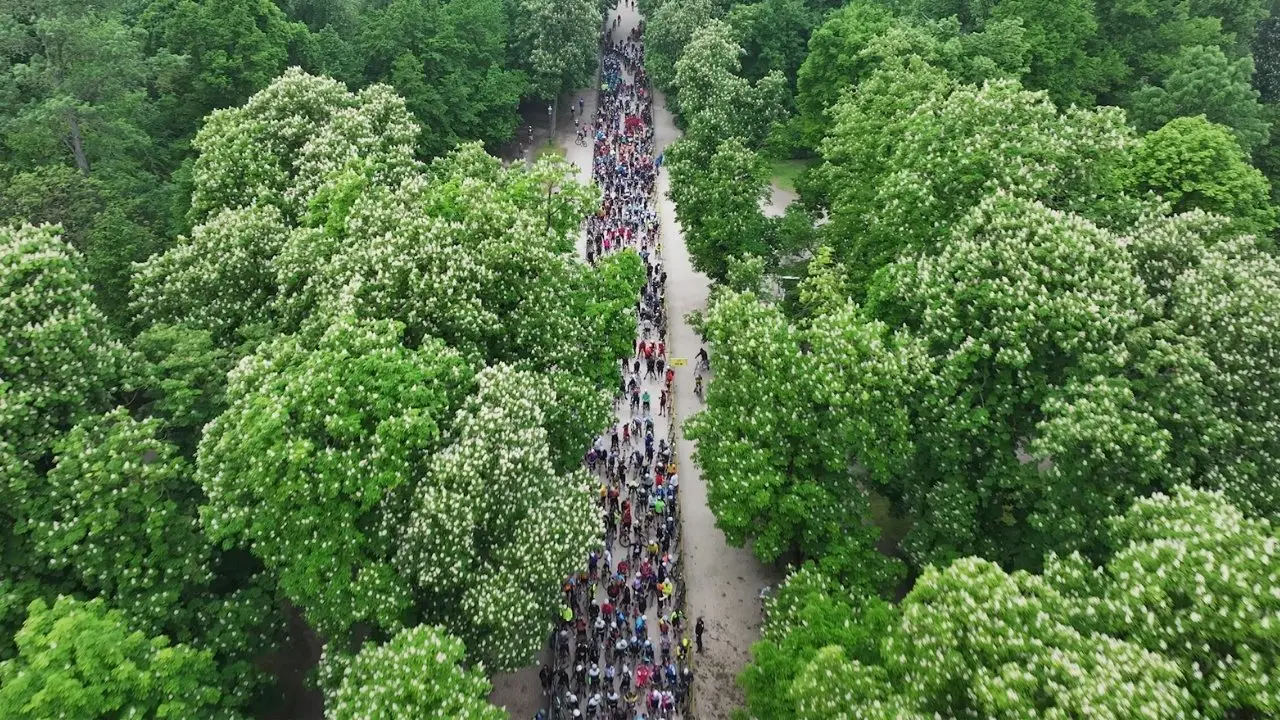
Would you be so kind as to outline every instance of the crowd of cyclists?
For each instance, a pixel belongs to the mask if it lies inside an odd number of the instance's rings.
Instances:
[[[547,706],[538,715],[551,720],[582,718],[589,720],[671,720],[687,710],[693,677],[691,632],[701,645],[702,622],[690,623],[683,613],[678,524],[679,481],[669,429],[675,371],[667,362],[665,281],[654,201],[654,184],[660,161],[655,155],[651,95],[643,64],[643,24],[616,41],[621,17],[616,17],[603,28],[601,88],[591,123],[582,122],[583,101],[577,102],[580,140],[594,140],[592,176],[603,192],[602,209],[586,223],[588,263],[619,250],[634,249],[644,261],[647,279],[636,305],[638,324],[633,356],[619,359],[620,380],[615,405],[618,421],[597,439],[584,460],[598,484],[605,531],[602,550],[591,553],[581,571],[564,582],[562,615],[552,637],[551,661],[539,671]]]

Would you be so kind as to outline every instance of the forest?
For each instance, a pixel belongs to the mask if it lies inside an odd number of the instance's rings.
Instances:
[[[159,0],[152,3],[10,2],[1,7],[0,243],[0,718],[301,717],[302,680],[322,691],[327,718],[401,717],[397,708],[452,717],[502,717],[487,700],[490,673],[527,664],[546,639],[561,583],[598,540],[600,523],[580,457],[607,418],[617,359],[631,347],[643,265],[633,253],[586,266],[571,255],[581,219],[599,205],[599,194],[558,159],[508,166],[493,155],[520,123],[519,102],[586,84],[596,68],[601,7],[540,0],[360,3]]]
[[[573,255],[583,219],[601,208],[601,193],[554,153],[526,164],[497,158],[527,123],[521,104],[551,105],[595,81],[603,3],[592,0],[6,0],[0,9],[0,718],[293,718],[300,695],[318,693],[330,720],[506,717],[488,698],[493,673],[527,667],[548,638],[562,582],[600,541],[601,521],[582,454],[610,421],[618,358],[632,355],[645,262],[629,252],[586,265]],[[691,317],[713,355],[704,408],[684,423],[719,531],[786,575],[738,682],[745,717],[773,720],[981,718],[1280,718],[1280,188],[1280,8],[1259,0],[642,0],[646,70],[684,132],[664,153],[673,205],[694,267],[713,281],[709,304]],[[800,167],[791,203],[770,212],[782,167]],[[323,643],[323,656],[293,671],[308,639]]]
[[[1275,151],[1277,20],[1266,2],[1059,0],[856,0],[837,7],[787,0],[724,7],[708,0],[652,0],[649,67],[679,109],[686,132],[668,151],[673,199],[694,264],[716,281],[708,308],[695,319],[716,356],[704,410],[686,423],[719,529],[763,561],[793,568],[769,604],[763,634],[739,679],[750,718],[1278,717],[1280,589],[1280,407],[1276,395],[1280,296]],[[768,212],[780,161],[803,167],[786,211]]]

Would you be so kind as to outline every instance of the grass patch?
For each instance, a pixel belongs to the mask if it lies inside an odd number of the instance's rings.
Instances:
[[[874,524],[880,528],[881,534],[878,549],[883,553],[890,555],[897,555],[900,551],[900,544],[913,524],[910,518],[894,516],[888,499],[876,491],[868,491],[871,519]]]
[[[539,146],[536,152],[536,159],[541,159],[548,156],[552,156],[564,159],[566,155],[565,149],[555,142],[548,142]]]
[[[773,161],[771,169],[772,181],[779,187],[787,191],[796,192],[796,178],[813,162],[809,160],[784,159]]]

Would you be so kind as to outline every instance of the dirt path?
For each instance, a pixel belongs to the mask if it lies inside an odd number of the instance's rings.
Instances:
[[[734,678],[750,660],[749,647],[760,636],[759,588],[777,583],[778,573],[757,561],[748,549],[728,547],[706,503],[706,486],[692,460],[693,445],[680,436],[676,447],[681,487],[680,561],[684,564],[684,581],[688,583],[686,606],[691,625],[698,616],[706,619],[705,652],[696,658],[693,717],[703,720],[727,720],[732,710],[743,702]],[[664,263],[668,272],[667,297],[669,357],[688,359],[688,365],[678,369],[675,384],[675,417],[681,423],[702,407],[694,392],[694,358],[702,342],[685,318],[688,313],[706,307],[709,280],[693,269],[668,191],[670,181],[664,170],[657,180]],[[542,704],[536,665],[520,671],[495,675],[491,701],[506,708],[513,718],[530,718]],[[562,111],[556,137],[568,160],[578,166],[580,179],[590,182],[592,147],[575,144],[572,116]],[[656,143],[659,152],[681,135],[659,92],[653,109]],[[620,33],[623,37],[640,20],[636,10],[622,6],[610,12],[610,19],[621,15]],[[562,109],[584,97],[587,117],[593,117],[596,92],[585,89],[562,98]],[[657,438],[665,435],[667,417],[655,417]],[[579,255],[585,254],[585,232],[579,243]],[[656,386],[650,389],[656,399]]]
[[[742,695],[734,679],[750,660],[749,649],[760,633],[759,590],[766,585],[777,585],[778,572],[758,561],[748,549],[728,546],[706,502],[706,485],[692,460],[693,444],[681,436],[677,442],[683,509],[683,553],[689,590],[687,603],[690,619],[706,618],[705,650],[695,666],[695,717],[699,720],[729,719],[731,710],[742,705]],[[676,418],[682,423],[702,407],[694,392],[693,359],[701,346],[701,339],[685,318],[691,311],[705,309],[708,295],[709,278],[693,269],[675,213],[674,203],[668,198],[669,178],[664,170],[657,180],[662,226],[662,239],[668,272],[667,293],[670,320],[669,339],[672,356],[689,358],[689,364],[676,378]],[[659,150],[680,137],[662,94],[657,94],[654,111],[656,141]],[[715,348],[709,348],[713,361]]]

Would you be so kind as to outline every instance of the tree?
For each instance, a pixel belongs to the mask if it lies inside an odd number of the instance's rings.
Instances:
[[[1,192],[0,199],[8,216],[7,222],[19,224],[26,222],[34,225],[55,224],[62,226],[62,239],[82,253],[86,251],[94,220],[111,198],[106,198],[102,182],[96,177],[83,175],[68,165],[42,165],[30,171],[15,173]]]
[[[877,532],[868,522],[867,500],[854,472],[859,446],[844,445],[844,437],[832,431],[858,410],[876,411],[870,396],[861,401],[834,390],[840,381],[832,367],[875,352],[878,340],[866,337],[884,328],[857,326],[848,315],[808,332],[789,325],[780,310],[761,304],[752,294],[720,291],[704,321],[703,334],[717,350],[716,377],[708,393],[707,409],[686,423],[687,436],[698,443],[695,457],[708,484],[708,503],[730,543],[743,544],[750,537],[753,551],[763,561],[771,563],[790,551],[819,561],[830,574],[858,580],[874,592],[894,585],[898,568],[873,550]],[[888,376],[901,376],[906,358],[875,358]],[[891,417],[893,409],[884,407],[884,417]]]
[[[333,649],[327,648],[324,664],[345,666],[325,669],[331,673],[340,672],[337,685],[327,692],[325,717],[329,720],[359,720],[365,718],[378,718],[384,720],[409,720],[430,716],[457,718],[461,720],[500,720],[507,716],[502,710],[489,704],[486,699],[491,687],[481,667],[466,669],[460,666],[466,656],[463,643],[438,626],[419,626],[401,631],[384,645],[366,644],[355,657],[343,662],[329,654]]]
[[[2,428],[3,437],[23,463],[37,464],[46,460],[57,438],[83,418],[106,409],[124,377],[127,360],[122,346],[108,334],[108,324],[94,303],[77,254],[60,240],[58,226],[23,227],[0,226],[0,295],[6,299],[0,308],[0,375],[7,385],[7,403],[11,409]]]
[[[708,164],[701,155],[699,146],[680,140],[668,150],[671,192],[695,269],[717,280],[725,279],[728,258],[748,254],[763,256],[773,255],[767,236],[770,223],[761,210],[761,203],[767,199],[769,191],[769,167],[763,158],[746,148],[740,138],[732,138],[718,145]]]
[[[1232,218],[1233,229],[1265,239],[1277,226],[1276,210],[1271,203],[1271,187],[1262,173],[1251,165],[1228,128],[1210,122],[1203,116],[1175,118],[1158,130],[1143,137],[1133,151],[1132,175],[1138,190],[1153,191],[1171,203],[1176,213],[1198,209]]]
[[[113,12],[53,0],[34,4],[25,14],[16,4],[0,16],[7,25],[18,29],[5,51],[6,59],[15,58],[17,62],[3,64],[6,71],[0,78],[0,93],[12,99],[16,112],[3,119],[4,145],[31,166],[60,156],[71,160],[80,173],[87,176],[98,159],[119,159],[143,151],[149,142],[137,123],[151,72],[144,54],[140,35]]]
[[[738,677],[738,682],[745,690],[747,707],[752,717],[793,720],[799,716],[796,699],[790,691],[796,678],[823,648],[839,647],[846,658],[868,665],[878,664],[881,638],[890,632],[898,620],[894,607],[878,598],[859,595],[823,573],[811,563],[791,572],[770,601],[761,640],[751,646],[751,662]]]
[[[1184,48],[1172,59],[1168,75],[1160,85],[1145,85],[1134,93],[1130,102],[1132,122],[1141,130],[1154,131],[1176,117],[1204,115],[1208,120],[1229,127],[1247,156],[1268,141],[1269,125],[1264,118],[1259,93],[1251,84],[1254,68],[1252,59],[1246,56],[1235,60],[1230,59],[1217,47],[1194,46]]]
[[[733,27],[719,20],[706,24],[696,32],[675,66],[675,86],[680,95],[680,111],[689,126],[685,136],[707,148],[715,148],[719,142],[738,137],[750,148],[759,147],[775,123],[783,118],[787,92],[785,79],[780,72],[771,72],[754,85],[740,75],[743,50],[735,41]]]
[[[54,570],[69,572],[85,587],[111,601],[112,606],[125,611],[136,625],[152,635],[166,632],[170,627],[190,625],[176,618],[187,613],[210,580],[210,548],[197,528],[196,507],[198,492],[190,476],[190,468],[173,446],[155,438],[161,426],[156,420],[135,421],[121,408],[104,416],[89,419],[72,430],[56,445],[57,461],[41,485],[42,491],[24,502],[24,515],[36,549]]]
[[[1212,6],[1217,0],[1189,2],[1182,0],[1152,0],[1146,3],[1136,4],[1122,0],[1096,0],[1095,9],[1099,25],[1100,53],[1115,70],[1117,86],[1109,99],[1113,101],[1121,99],[1141,81],[1165,74],[1176,56],[1186,48],[1194,46],[1210,46],[1226,50],[1234,45],[1233,39],[1224,30],[1222,18],[1197,12]],[[1243,0],[1238,6],[1259,5],[1266,0]]]
[[[508,21],[501,0],[466,0],[444,4],[414,3],[396,2],[371,15],[358,45],[371,56],[366,60],[365,77],[372,81],[386,81],[405,97],[406,105],[421,125],[417,146],[421,156],[432,157],[443,155],[461,142],[481,140],[491,147],[509,139],[519,120],[517,106],[528,81],[520,72],[507,69],[504,64],[508,42]]]
[[[967,557],[941,569],[928,567],[899,607],[899,620],[882,639],[878,662],[859,663],[838,646],[821,649],[799,675],[790,690],[804,720],[846,717],[909,718],[981,716],[998,718],[1087,716],[1173,718],[1189,716],[1193,703],[1177,664],[1132,642],[1072,626],[1071,604],[1042,578],[1024,573],[1007,574],[993,563]]]
[[[986,561],[966,557],[943,568],[928,568],[894,613],[875,612],[876,603],[860,604],[828,579],[801,570],[781,590],[753,662],[743,676],[753,707],[776,709],[777,717],[811,718],[870,717],[878,718],[1083,716],[1227,718],[1274,712],[1277,697],[1268,680],[1277,659],[1268,619],[1280,602],[1269,590],[1275,580],[1275,530],[1268,522],[1248,519],[1220,495],[1180,488],[1171,496],[1156,494],[1109,521],[1110,558],[1096,569],[1079,554],[1046,557],[1044,574],[1008,573]]]
[[[0,663],[0,715],[19,720],[34,720],[53,717],[99,718],[145,717],[227,718],[236,716],[222,708],[211,654],[182,645],[171,645],[165,636],[150,636],[130,629],[128,617],[107,607],[102,600],[82,602],[62,596],[50,607],[41,601],[32,602],[26,622],[17,635],[18,657]]]
[[[421,463],[441,443],[442,423],[470,385],[470,372],[457,354],[435,340],[412,350],[400,344],[404,326],[391,322],[339,322],[327,330],[315,349],[306,348],[296,338],[282,337],[243,362],[231,376],[227,394],[228,409],[206,427],[199,449],[197,479],[209,498],[200,515],[209,538],[220,545],[246,545],[279,579],[280,589],[305,610],[308,620],[325,635],[341,637],[357,621],[392,630],[411,603],[408,587],[387,561],[399,539],[381,525],[380,503],[391,491],[418,476]]]
[[[1119,111],[1107,108],[1058,112],[1044,94],[1025,91],[1017,83],[1005,81],[949,91],[945,78],[914,61],[909,67],[874,76],[878,84],[845,100],[837,112],[838,122],[822,148],[828,167],[821,172],[830,200],[831,222],[824,232],[836,248],[839,259],[854,273],[854,293],[866,287],[872,274],[907,248],[930,249],[946,236],[954,222],[987,195],[998,190],[1018,197],[1039,199],[1058,209],[1075,211],[1098,222],[1121,224],[1136,216],[1136,209],[1123,195],[1122,167],[1132,138]]]
[[[213,110],[241,104],[253,94],[266,87],[286,68],[291,44],[308,31],[304,25],[290,21],[275,3],[265,0],[154,0],[143,21],[171,52],[188,58],[186,72],[180,74],[172,90],[183,99],[179,107],[191,117],[185,124],[189,128],[200,117]]]
[[[147,399],[149,413],[163,419],[169,432],[191,431],[192,439],[189,446],[193,451],[200,429],[224,410],[227,375],[233,363],[229,353],[215,346],[211,332],[178,325],[156,324],[141,333],[134,339],[132,347],[143,360],[141,384]]]
[[[353,94],[333,79],[311,76],[293,67],[266,88],[252,96],[243,106],[211,112],[193,143],[199,155],[193,170],[194,191],[191,201],[191,218],[197,225],[222,210],[267,204],[275,206],[287,221],[305,215],[316,192],[347,171],[359,172],[375,184],[395,184],[414,166],[412,149],[419,130],[401,99],[385,85],[375,85]]]
[[[779,71],[787,79],[789,87],[794,87],[797,72],[805,59],[809,37],[820,21],[820,16],[802,0],[761,0],[757,2],[734,5],[725,20],[736,32],[739,43],[745,50],[743,74],[748,80],[759,81],[772,71]]]
[[[555,406],[557,398],[550,384],[536,375],[497,365],[477,375],[478,391],[453,419],[452,442],[432,459],[428,475],[413,493],[395,564],[426,598],[425,616],[465,639],[473,656],[498,671],[526,665],[545,641],[560,585],[579,565],[601,534],[599,511],[594,502],[590,478],[580,469],[561,475],[550,468],[546,406]]]
[[[1181,666],[1183,679],[1204,718],[1274,713],[1280,700],[1268,677],[1279,660],[1266,620],[1280,610],[1280,599],[1266,589],[1275,587],[1277,532],[1268,521],[1248,518],[1221,495],[1182,487],[1170,495],[1161,494],[1138,500],[1123,516],[1112,519],[1109,543],[1114,553],[1098,573],[1092,570],[1076,555],[1048,565],[1046,576],[1066,592],[1083,594],[1074,613],[1076,623],[1097,623],[1100,629],[1161,654]]]
[[[1261,21],[1258,25],[1258,36],[1252,50],[1255,66],[1255,74],[1253,78],[1254,87],[1259,90],[1261,101],[1268,104],[1276,103],[1280,98],[1280,17],[1273,16]]]
[[[796,75],[796,103],[801,115],[804,136],[810,147],[817,147],[830,124],[829,114],[845,89],[858,85],[870,72],[872,60],[862,53],[873,38],[891,26],[893,14],[882,5],[869,2],[851,2],[834,12],[813,32],[808,44],[808,52]]]
[[[533,94],[551,101],[553,106],[551,122],[555,128],[559,94],[588,85],[598,61],[599,33],[603,20],[599,4],[593,0],[519,0],[514,26],[516,45],[525,61]]]
[[[1273,350],[1275,321],[1269,310],[1280,297],[1280,264],[1272,254],[1259,249],[1252,238],[1217,239],[1210,231],[1195,235],[1189,262],[1170,287],[1165,312],[1184,337],[1192,338],[1212,365],[1201,372],[1215,419],[1225,423],[1224,435],[1208,422],[1199,423],[1198,433],[1206,440],[1183,445],[1190,455],[1179,463],[1194,469],[1195,486],[1223,491],[1234,504],[1254,515],[1276,518],[1280,510],[1280,485],[1274,481],[1280,468],[1280,450],[1276,436],[1267,430],[1280,414],[1280,397],[1276,393],[1275,366],[1265,360]],[[1167,411],[1175,419],[1183,418],[1196,398],[1187,388],[1176,396],[1177,405]],[[1189,233],[1165,234],[1166,239],[1188,239]],[[1168,252],[1152,254],[1171,265]]]
[[[138,268],[133,285],[133,306],[142,327],[157,323],[178,324],[207,332],[224,348],[245,340],[246,328],[270,325],[273,321],[272,306],[277,290],[272,260],[280,252],[289,232],[279,212],[271,204],[251,207],[223,210],[195,228],[189,238],[179,238],[175,247],[146,261]]]
[[[1026,43],[1030,53],[1029,71],[1023,81],[1030,89],[1047,91],[1052,100],[1060,107],[1075,105],[1086,107],[1093,105],[1097,94],[1106,90],[1111,82],[1105,60],[1093,54],[1098,26],[1092,0],[1045,1],[1041,0],[1013,0],[994,4],[990,14],[993,20],[1017,19],[1026,30]]]
[[[905,255],[894,267],[894,278],[881,302],[901,308],[932,358],[925,377],[914,380],[912,436],[917,439],[910,468],[887,466],[887,478],[905,470],[904,485],[891,480],[885,487],[890,496],[904,500],[917,520],[906,543],[918,562],[939,562],[972,553],[1018,566],[1034,565],[1047,550],[1097,546],[1107,517],[1162,478],[1160,458],[1170,439],[1137,401],[1122,370],[1135,359],[1128,342],[1143,320],[1144,289],[1116,238],[1087,221],[1000,193],[982,202],[959,223],[937,254]]]
[[[673,88],[675,81],[675,66],[696,32],[714,17],[714,6],[711,0],[668,0],[648,17],[645,34],[645,68],[655,86],[669,93]]]

